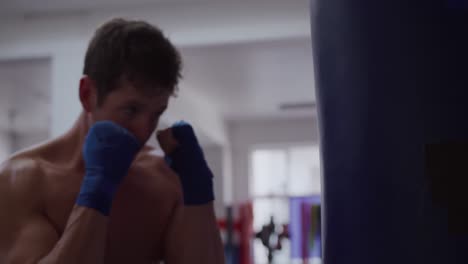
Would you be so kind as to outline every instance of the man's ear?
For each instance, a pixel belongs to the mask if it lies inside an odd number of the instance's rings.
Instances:
[[[83,108],[87,113],[93,112],[94,111],[97,104],[97,92],[96,88],[95,83],[92,79],[85,75],[80,79],[79,90],[79,98]]]

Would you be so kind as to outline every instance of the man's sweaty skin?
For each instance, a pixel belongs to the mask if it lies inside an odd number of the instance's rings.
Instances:
[[[0,263],[156,263],[163,258],[166,264],[181,263],[224,263],[220,239],[215,220],[212,203],[204,205],[187,207],[183,205],[180,183],[178,177],[166,164],[163,158],[155,155],[151,147],[145,146],[136,157],[129,171],[117,191],[109,217],[99,214],[96,210],[75,205],[85,171],[82,156],[82,147],[90,124],[84,111],[69,132],[58,138],[36,147],[18,153],[2,164],[0,170]],[[163,137],[171,136],[166,132]]]

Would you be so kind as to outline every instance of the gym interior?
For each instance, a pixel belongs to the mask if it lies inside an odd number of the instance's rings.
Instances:
[[[379,5],[371,1],[317,0],[261,0],[239,1],[199,0],[188,1],[108,0],[57,1],[2,0],[0,6],[0,161],[18,151],[35,146],[62,134],[71,126],[81,111],[78,90],[86,47],[96,27],[110,18],[121,17],[144,20],[160,27],[180,50],[183,60],[183,77],[177,93],[159,122],[158,129],[165,129],[178,120],[186,120],[192,123],[214,177],[215,212],[223,243],[226,263],[234,264],[299,263],[319,264],[370,263],[462,263],[466,258],[466,226],[456,219],[467,219],[462,190],[452,198],[449,188],[467,182],[443,173],[464,160],[468,125],[463,124],[467,113],[466,66],[466,4],[462,1],[441,1],[437,4],[405,5],[404,1],[384,1]],[[153,137],[146,143],[160,149],[157,140]]]

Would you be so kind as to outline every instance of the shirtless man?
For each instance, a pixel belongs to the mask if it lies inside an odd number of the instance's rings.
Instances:
[[[197,264],[224,263],[223,251],[213,209],[213,198],[212,176],[190,125],[182,122],[156,135],[165,154],[165,158],[156,155],[151,147],[144,144],[153,134],[160,116],[164,112],[180,78],[181,59],[178,52],[160,30],[144,22],[116,19],[106,23],[97,30],[89,45],[85,60],[84,74],[79,83],[79,97],[83,110],[73,127],[61,136],[38,146],[16,153],[0,166],[0,263],[72,264],[77,263],[138,263]]]

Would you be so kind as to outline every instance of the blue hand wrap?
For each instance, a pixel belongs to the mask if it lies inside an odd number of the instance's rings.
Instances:
[[[141,147],[137,139],[129,132],[125,129],[109,121],[101,121],[95,123],[90,129],[86,138],[83,150],[83,155],[85,163],[85,173],[80,192],[77,199],[76,204],[95,209],[107,216],[109,214],[116,189],[122,180],[127,174],[131,164],[135,156]]]
[[[178,148],[172,153],[166,157],[166,160],[174,171],[179,175],[182,185],[184,200],[185,205],[200,205],[205,204],[214,200],[213,185],[213,175],[206,161],[202,150],[199,144],[191,125],[183,121],[180,121],[172,126],[172,131],[174,136],[179,143]]]

